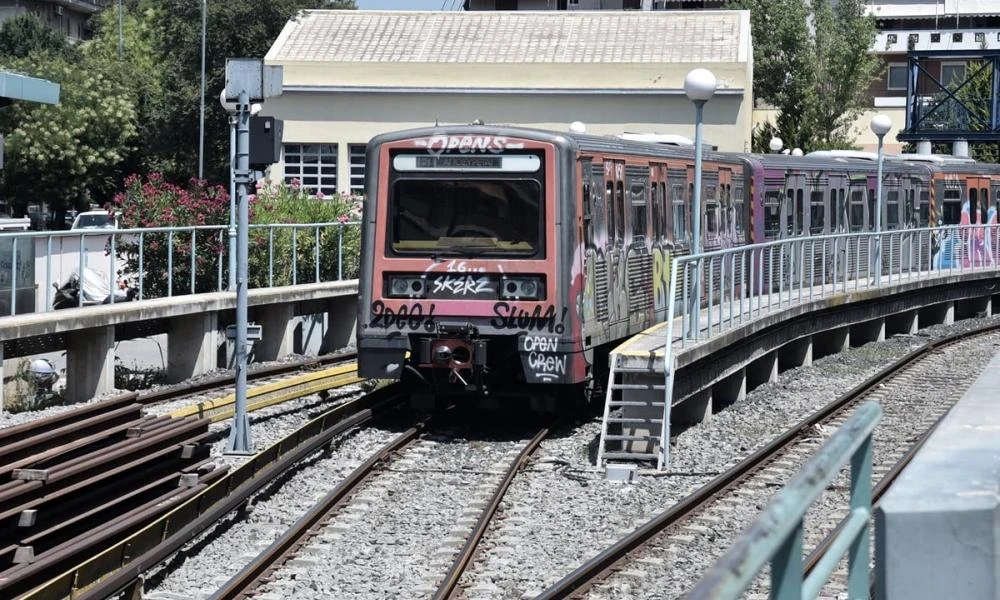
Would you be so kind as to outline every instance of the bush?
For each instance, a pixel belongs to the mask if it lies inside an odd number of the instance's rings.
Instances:
[[[152,173],[144,181],[138,174],[126,178],[124,191],[116,195],[108,210],[120,210],[119,227],[126,229],[212,225],[228,224],[229,197],[221,186],[211,186],[202,180],[192,179],[187,189],[166,182],[160,173]],[[124,262],[129,278],[137,278],[142,273],[143,298],[151,298],[190,293],[191,289],[192,247],[191,233],[145,233],[140,237],[136,235],[117,236],[117,254]],[[194,232],[195,293],[201,293],[219,290],[219,261],[224,259],[227,242],[225,235],[217,231]],[[143,247],[141,266],[139,259],[140,242]],[[172,245],[172,270],[169,265]]]
[[[251,223],[278,225],[267,229],[252,229],[249,242],[249,259],[250,287],[278,286],[317,281],[317,253],[319,262],[319,282],[339,279],[352,279],[358,277],[360,253],[360,232],[358,226],[350,223],[360,221],[361,198],[357,196],[342,196],[326,197],[321,193],[313,197],[294,180],[290,185],[266,181],[258,182],[256,195],[251,197]],[[306,223],[338,223],[338,226],[312,227],[279,227],[284,224],[301,224]],[[273,256],[268,255],[269,239],[273,248]]]
[[[319,280],[353,279],[359,274],[360,232],[355,222],[360,220],[361,198],[356,196],[326,198],[321,194],[313,197],[295,181],[290,184],[259,181],[249,204],[251,225],[278,225],[270,228],[252,228],[250,232],[248,269],[251,288],[316,282],[318,241]],[[133,174],[125,182],[125,190],[117,195],[109,210],[121,211],[120,228],[176,227],[204,225],[229,225],[229,195],[221,186],[211,186],[202,180],[192,179],[186,189],[166,182],[161,174],[153,173],[145,179]],[[191,293],[192,242],[190,233],[144,233],[142,237],[143,253],[142,258],[143,298],[151,298]],[[222,260],[223,290],[228,276],[228,231],[196,231],[194,240],[195,294],[220,290],[219,269]],[[139,236],[131,235],[117,238],[117,253],[130,277],[137,278],[140,271]],[[322,227],[291,227],[308,223],[337,223]],[[343,264],[337,259],[342,246]],[[269,240],[274,252],[268,253]],[[172,270],[169,264],[172,245]]]

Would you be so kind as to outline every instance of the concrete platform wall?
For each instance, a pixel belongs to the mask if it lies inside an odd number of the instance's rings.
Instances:
[[[82,401],[114,390],[114,342],[163,333],[167,333],[167,380],[176,382],[222,367],[232,367],[233,345],[226,337],[226,327],[235,321],[235,293],[213,293],[71,309],[6,317],[0,320],[0,337],[2,344],[0,367],[11,367],[19,357],[66,350],[66,394],[70,402]],[[263,325],[263,337],[252,353],[252,361],[273,360],[289,354],[319,354],[348,346],[354,342],[357,304],[357,280],[250,291],[249,320]],[[0,403],[4,399],[0,385]]]
[[[678,350],[676,357],[678,367],[673,398],[676,423],[695,422],[711,415],[710,406],[717,410],[733,402],[758,386],[776,379],[780,372],[809,364],[815,359],[898,334],[914,334],[920,328],[938,324],[949,324],[960,318],[990,315],[994,299],[1000,302],[1000,294],[993,295],[993,278],[979,274],[970,274],[950,281],[908,289],[883,288],[879,294],[863,294],[840,301],[793,307],[784,314],[774,315],[718,336],[708,342]],[[658,363],[653,368],[658,371],[662,366]]]

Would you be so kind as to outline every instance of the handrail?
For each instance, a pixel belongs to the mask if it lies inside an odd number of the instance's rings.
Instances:
[[[91,273],[91,281],[107,288],[99,292],[101,299],[87,298],[78,293],[77,306],[100,302],[106,294],[110,303],[120,301],[127,296],[119,283],[133,288],[135,299],[228,290],[223,264],[230,247],[224,242],[229,230],[226,224],[122,229],[84,229],[57,231],[0,231],[0,265],[0,299],[0,315],[24,313],[28,302],[33,300],[34,312],[52,311],[57,287],[67,281],[72,274]],[[291,275],[291,284],[341,280],[345,277],[344,260],[351,262],[350,247],[345,258],[345,238],[359,229],[359,221],[337,221],[317,223],[278,223],[250,225],[250,233],[257,236],[266,255],[254,253],[260,267],[254,272],[262,288],[285,285],[274,273]],[[304,228],[306,235],[297,235]]]
[[[881,416],[881,408],[877,402],[870,401],[861,405],[806,464],[774,497],[758,518],[696,585],[688,596],[690,600],[721,600],[738,598],[768,562],[772,568],[770,598],[780,600],[815,598],[844,554],[848,555],[848,593],[850,598],[868,598],[869,587],[872,445],[873,431]],[[850,512],[829,550],[808,576],[803,577],[803,522],[807,510],[849,460],[851,467]]]

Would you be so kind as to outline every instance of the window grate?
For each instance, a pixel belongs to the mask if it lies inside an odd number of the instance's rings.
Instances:
[[[329,196],[337,194],[337,144],[283,144],[285,162],[284,173],[284,181],[290,185],[296,181],[313,195],[320,193]]]
[[[350,179],[350,193],[360,195],[364,193],[365,177],[365,162],[366,144],[349,144],[349,151]]]

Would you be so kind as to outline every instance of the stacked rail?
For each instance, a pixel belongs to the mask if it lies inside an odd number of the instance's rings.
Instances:
[[[143,416],[136,394],[130,394],[15,427],[0,429],[0,542],[0,597],[13,597],[23,593],[62,570],[127,537],[222,477],[226,469],[216,469],[209,459],[208,419]]]

